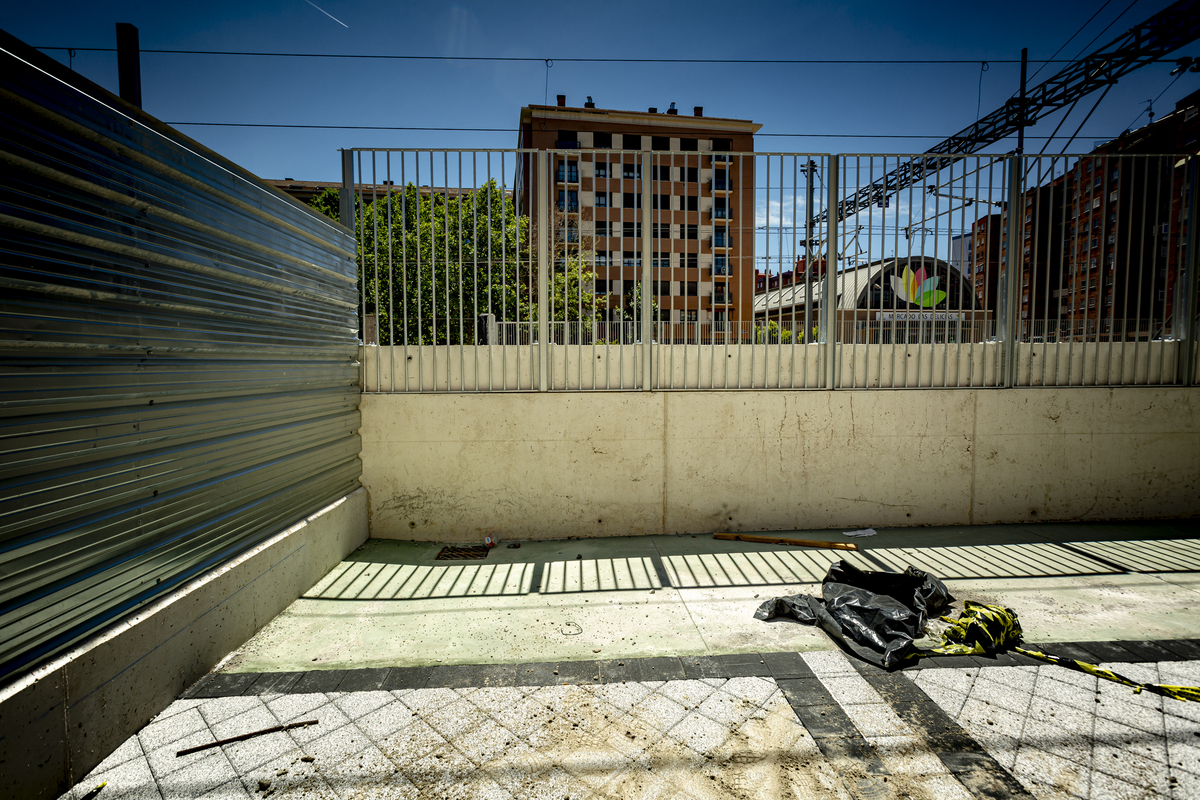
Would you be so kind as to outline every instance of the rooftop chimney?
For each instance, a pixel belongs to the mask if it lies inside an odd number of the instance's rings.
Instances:
[[[676,103],[672,102],[666,113],[669,115],[677,115],[678,113],[677,109],[675,108],[675,104]]]
[[[559,94],[561,95],[557,95],[557,107],[566,107],[566,95]]]
[[[595,108],[595,104],[591,96],[587,96],[585,104],[585,108]]]
[[[695,106],[694,109],[694,117],[703,117],[703,106]]]
[[[648,109],[648,113],[658,113],[657,111],[657,107],[649,107]]]

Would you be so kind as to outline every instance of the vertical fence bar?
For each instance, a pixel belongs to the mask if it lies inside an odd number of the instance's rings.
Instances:
[[[1017,349],[1016,343],[1017,313],[1016,299],[1019,289],[1020,243],[1022,239],[1018,231],[1018,222],[1024,219],[1019,216],[1022,212],[1021,200],[1022,156],[1012,156],[1009,160],[1007,222],[1003,237],[1006,249],[1004,270],[1000,277],[999,298],[1000,304],[998,316],[1000,355],[1002,366],[1002,387],[1009,388],[1015,386]]]
[[[549,304],[548,251],[550,193],[554,184],[550,171],[549,153],[545,150],[537,151],[536,192],[538,198],[537,245],[537,281],[538,303],[537,307],[538,361],[538,391],[545,392],[549,390],[549,327],[548,308]]]
[[[833,329],[836,318],[836,301],[835,286],[838,258],[839,203],[839,155],[830,155],[827,173],[828,206],[827,204],[826,271],[820,303],[820,342],[824,345],[825,369],[825,389],[834,390],[835,366],[836,335]]]
[[[1197,226],[1199,222],[1197,189],[1200,176],[1200,160],[1194,156],[1189,159],[1186,182],[1187,213],[1187,233],[1185,255],[1176,283],[1175,334],[1178,362],[1177,371],[1179,383],[1185,386],[1196,385],[1196,357],[1197,267],[1200,256],[1200,242],[1197,235]]]
[[[640,162],[641,194],[641,212],[640,216],[641,240],[640,256],[641,264],[640,282],[641,286],[641,331],[643,362],[642,367],[642,391],[651,391],[653,387],[653,344],[654,338],[652,305],[654,298],[651,293],[653,289],[650,238],[652,232],[651,187],[652,154],[650,148],[642,149]]]

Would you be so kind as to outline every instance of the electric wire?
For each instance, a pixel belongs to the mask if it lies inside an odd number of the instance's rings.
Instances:
[[[589,57],[559,58],[503,56],[449,56],[394,54],[344,54],[160,49],[142,49],[140,53],[149,54],[235,56],[297,58],[409,60],[538,63],[554,62],[587,63],[672,63],[697,64],[832,65],[901,65],[958,65],[979,63],[979,59],[714,59],[692,58],[611,58]],[[34,49],[59,51],[72,50],[79,52],[116,52],[116,48],[92,48],[48,46],[39,46]],[[987,59],[991,63],[1020,63],[1019,60]],[[1062,60],[1033,63],[1072,63]]]

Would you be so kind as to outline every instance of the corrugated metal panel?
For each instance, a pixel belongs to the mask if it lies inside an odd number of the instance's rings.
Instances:
[[[360,485],[354,242],[349,233],[164,125],[0,33],[0,433],[0,676],[23,670]]]

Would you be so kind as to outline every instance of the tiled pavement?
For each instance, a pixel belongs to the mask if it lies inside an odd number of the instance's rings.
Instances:
[[[709,657],[287,673],[210,675],[113,753],[66,797],[79,800],[104,781],[98,800],[121,798],[663,798],[913,798],[1173,798],[1200,797],[1200,705],[1168,700],[1027,659],[931,659],[907,673],[884,673],[833,651]],[[1200,684],[1200,644],[1194,641],[1045,645],[1046,650],[1098,661],[1140,680],[1189,685]],[[181,748],[308,718],[319,723],[178,757]]]

